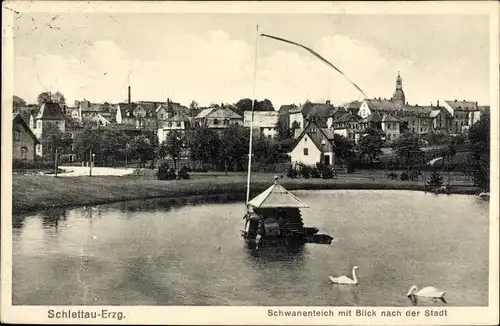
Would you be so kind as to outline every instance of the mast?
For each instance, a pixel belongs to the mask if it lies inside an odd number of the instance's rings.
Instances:
[[[255,103],[256,99],[255,98],[256,78],[257,64],[258,52],[258,48],[259,28],[257,23],[256,30],[255,50],[254,65],[253,88],[252,103],[251,110],[250,133],[249,145],[248,162],[247,183],[246,204],[248,204],[250,195],[250,186],[251,168],[252,154],[253,132],[253,125],[254,115]]]

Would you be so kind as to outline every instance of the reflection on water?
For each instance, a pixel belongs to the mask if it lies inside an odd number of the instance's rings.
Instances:
[[[180,201],[160,199],[128,202],[70,209],[55,209],[13,216],[13,304],[52,305],[84,304],[89,305],[322,305],[408,306],[412,304],[405,295],[411,285],[433,285],[447,291],[449,306],[487,305],[488,277],[488,203],[471,196],[438,196],[416,192],[394,191],[304,191],[297,194],[312,207],[303,211],[304,223],[336,237],[331,246],[308,244],[294,248],[272,248],[248,249],[240,235],[243,225],[244,204],[238,203],[211,203],[197,204],[195,198]],[[328,276],[350,275],[353,264],[359,266],[360,285],[353,287],[337,286],[330,283]],[[234,199],[226,196],[222,201]]]

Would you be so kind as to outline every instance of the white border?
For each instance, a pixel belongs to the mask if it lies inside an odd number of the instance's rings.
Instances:
[[[13,1],[2,4],[2,155],[2,165],[1,236],[1,322],[26,323],[106,324],[183,324],[240,325],[244,324],[327,325],[333,324],[354,325],[413,325],[493,325],[499,322],[498,298],[499,208],[498,204],[499,192],[498,163],[499,135],[499,56],[499,5],[496,1],[418,2],[240,2],[98,2],[86,2]],[[355,317],[355,310],[363,307],[208,307],[182,306],[156,307],[149,306],[131,307],[122,306],[90,307],[64,306],[54,307],[32,306],[12,306],[11,280],[12,276],[12,232],[11,217],[12,208],[11,195],[12,185],[11,162],[11,120],[13,87],[13,49],[12,26],[14,14],[13,10],[20,12],[63,12],[178,13],[198,13],[323,14],[438,14],[488,15],[490,19],[490,69],[491,148],[490,254],[489,285],[489,307],[446,307],[448,317],[405,317],[406,311],[420,311],[420,316],[424,315],[426,307],[382,307],[372,308],[379,313],[384,310],[400,310],[404,317],[385,318],[376,317]],[[109,319],[77,319],[57,320],[48,318],[48,309],[96,312],[106,309],[110,311],[124,311],[126,318],[120,321]],[[335,312],[351,309],[354,317],[268,317],[268,309],[298,311],[331,310]]]

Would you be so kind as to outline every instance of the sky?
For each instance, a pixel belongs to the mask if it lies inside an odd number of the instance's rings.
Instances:
[[[252,98],[255,72],[255,98],[271,100],[276,108],[284,104],[330,101],[335,104],[364,99],[362,95],[340,74],[301,48],[264,37],[256,38],[256,24],[261,32],[298,42],[312,48],[339,68],[371,98],[391,98],[399,70],[407,100],[410,104],[429,105],[439,100],[470,100],[489,105],[489,22],[487,16],[438,15],[270,14],[143,14],[67,13],[55,14],[29,13],[16,16],[14,28],[14,94],[34,104],[37,96],[42,91],[61,91],[70,105],[76,100],[114,103],[127,100],[127,85],[131,86],[132,100],[164,101],[168,98],[187,105],[194,100],[203,106],[212,103],[234,103],[243,98]],[[256,48],[258,69],[254,69]]]

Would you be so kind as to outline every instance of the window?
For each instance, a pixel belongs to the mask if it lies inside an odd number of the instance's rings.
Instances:
[[[304,142],[307,142],[307,137],[305,137],[304,140]]]
[[[70,135],[70,139],[74,139],[74,134],[75,133],[71,132],[68,134]]]
[[[14,141],[20,141],[21,132],[17,130],[15,130],[13,135]]]
[[[168,127],[171,128],[172,126],[172,122],[168,122]]]
[[[391,125],[389,122],[387,125],[387,129],[391,129]]]
[[[303,151],[303,155],[306,156],[308,155],[308,148],[304,148]]]
[[[387,140],[389,140],[390,142],[391,138],[391,134],[388,134],[387,136]]]
[[[162,119],[164,119],[164,114],[159,114],[159,118]]]
[[[42,128],[42,122],[41,121],[37,121],[37,128]]]
[[[421,134],[423,132],[423,128],[421,126],[420,131]]]
[[[176,123],[176,127],[181,127],[181,122],[179,121],[177,122]]]
[[[21,158],[22,160],[26,160],[27,158],[27,149],[26,147],[22,147],[21,150]]]
[[[218,119],[214,119],[213,122],[214,125],[218,125],[219,122]]]

